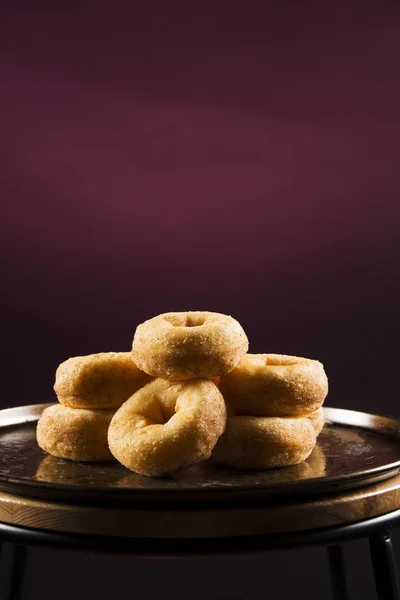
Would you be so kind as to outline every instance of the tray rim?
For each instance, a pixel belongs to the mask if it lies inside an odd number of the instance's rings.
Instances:
[[[361,487],[363,481],[367,485],[388,479],[400,473],[400,460],[363,470],[330,477],[328,483],[325,477],[317,477],[303,480],[282,482],[272,486],[246,484],[233,487],[213,485],[202,488],[191,486],[165,489],[133,488],[110,488],[91,485],[77,486],[73,484],[63,484],[16,477],[5,477],[0,473],[0,491],[43,500],[48,493],[47,499],[69,497],[79,500],[101,501],[134,502],[168,500],[175,503],[177,499],[186,501],[195,496],[201,496],[202,500],[215,499],[222,500],[242,499],[252,497],[265,499],[279,496],[285,498],[288,492],[295,490],[296,498],[302,494],[310,496],[354,489]],[[323,406],[326,425],[335,424],[341,427],[356,428],[387,437],[397,439],[400,445],[400,420],[394,417],[346,409]],[[57,403],[52,402],[42,404],[24,405],[0,410],[0,435],[2,430],[37,422],[44,409]],[[374,429],[366,423],[372,419],[379,420],[380,427]]]

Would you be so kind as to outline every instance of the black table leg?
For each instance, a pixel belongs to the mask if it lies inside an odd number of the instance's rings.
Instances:
[[[388,531],[383,533],[374,535],[369,538],[371,556],[378,600],[400,600],[400,593],[395,560],[391,538],[391,532]]]
[[[11,568],[8,592],[6,598],[8,600],[20,600],[21,596],[23,580],[26,569],[27,561],[27,547],[20,545],[13,545],[11,549],[11,563],[10,570]]]
[[[333,600],[349,600],[348,587],[347,589],[346,581],[345,564],[342,546],[338,545],[328,546],[328,554]]]

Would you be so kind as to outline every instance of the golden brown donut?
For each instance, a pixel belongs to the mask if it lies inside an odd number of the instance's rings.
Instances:
[[[219,439],[213,452],[213,457],[215,461],[226,466],[239,468],[262,469],[295,465],[302,462],[311,454],[316,442],[316,433],[312,420],[307,417],[283,417],[232,416],[228,418],[225,432]]]
[[[72,357],[60,364],[56,372],[56,378],[54,389],[60,402],[65,405],[74,408],[105,409],[116,409],[136,391],[153,379],[137,367],[134,363],[131,352],[108,352],[83,356]]]
[[[37,425],[37,441],[39,446],[48,453],[56,457],[77,461],[111,461],[113,457],[108,447],[107,438],[108,428],[115,411],[109,410],[95,410],[71,408],[60,404],[55,404],[45,409],[40,418]]]
[[[130,470],[146,476],[164,476],[208,458],[218,439],[224,430],[226,422],[226,410],[223,398],[215,384],[210,381],[199,379],[186,382],[173,383],[167,380],[157,379],[137,392],[115,413],[108,431],[108,440],[110,449],[115,458]]]
[[[236,415],[273,416],[277,417],[303,415],[314,411],[320,408],[328,392],[328,381],[322,363],[316,360],[285,355],[269,354],[247,354],[239,366],[228,374],[221,378],[219,388],[227,404],[228,412]]]
[[[226,374],[238,365],[248,350],[248,341],[246,335],[241,326],[236,320],[229,316],[217,313],[196,311],[194,312],[174,312],[162,314],[146,321],[137,327],[133,341],[132,352],[135,363],[145,372],[156,377],[172,380],[183,380],[195,378],[211,378]]]

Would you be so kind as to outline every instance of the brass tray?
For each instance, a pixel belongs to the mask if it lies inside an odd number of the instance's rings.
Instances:
[[[198,506],[205,508],[215,503],[249,505],[249,503],[264,504],[269,501],[292,502],[295,494],[298,502],[301,496],[308,498],[319,494],[336,493],[378,482],[400,473],[400,420],[345,409],[324,408],[326,424],[310,457],[299,465],[265,471],[247,471],[224,468],[207,461],[168,477],[160,478],[149,478],[132,473],[118,463],[77,463],[52,457],[40,449],[36,442],[36,423],[48,403],[0,410],[0,490],[27,497],[78,504],[159,507],[161,503],[172,510]]]

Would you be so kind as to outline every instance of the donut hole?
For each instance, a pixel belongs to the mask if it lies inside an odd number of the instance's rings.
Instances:
[[[186,315],[186,318],[184,326],[187,327],[198,327],[204,325],[206,318],[202,315]]]
[[[169,409],[162,400],[156,400],[155,398],[153,405],[146,410],[145,418],[150,420],[152,424],[158,424],[165,425],[172,417],[175,413],[175,411]]]
[[[290,366],[298,364],[299,362],[298,358],[290,356],[280,355],[265,355],[265,364],[268,366]]]
[[[160,401],[160,411],[162,419],[162,423],[160,424],[165,424],[174,416],[175,412],[170,410]]]
[[[176,314],[169,315],[164,318],[167,322],[174,326],[183,327],[198,327],[204,325],[206,318],[205,316],[200,314],[180,313],[174,313]]]

